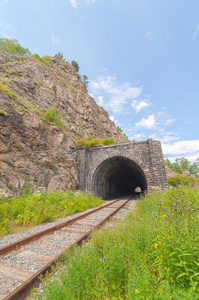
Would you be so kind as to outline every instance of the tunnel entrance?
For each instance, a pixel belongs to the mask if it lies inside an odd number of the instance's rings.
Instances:
[[[107,200],[112,198],[119,197],[127,195],[134,195],[142,193],[147,190],[147,183],[145,175],[140,166],[133,161],[127,158],[119,156],[120,157],[114,157],[107,159],[100,164],[95,171],[92,181],[92,192],[97,195]]]

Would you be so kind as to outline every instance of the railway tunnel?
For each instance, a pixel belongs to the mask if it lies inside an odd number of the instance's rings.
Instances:
[[[92,182],[92,186],[91,188],[93,193],[105,199],[109,199],[122,196],[129,195],[137,195],[140,194],[135,191],[139,189],[142,193],[147,190],[147,182],[144,173],[138,164],[131,160],[127,158],[119,156],[119,157],[116,156],[108,159],[102,162],[95,171],[93,175]]]
[[[86,148],[85,146],[78,148],[77,154],[78,188],[83,191],[88,191],[101,197],[104,199],[109,199],[125,195],[134,194],[138,189],[142,192],[152,192],[155,190],[159,189],[163,190],[168,188],[166,173],[163,155],[160,142],[152,139],[149,139],[145,141],[132,142],[92,148]]]

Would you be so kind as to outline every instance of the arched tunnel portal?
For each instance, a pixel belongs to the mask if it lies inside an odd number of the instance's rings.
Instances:
[[[132,160],[128,158],[120,156],[115,156],[117,157],[112,157],[107,159],[100,164],[96,169],[94,173],[92,179],[91,188],[91,192],[105,199],[109,199],[123,196],[128,195],[132,195],[136,194],[136,189],[140,188],[141,192],[147,191],[147,182],[146,177],[143,171],[139,165]]]

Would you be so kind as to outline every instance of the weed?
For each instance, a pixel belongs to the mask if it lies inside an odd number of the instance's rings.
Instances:
[[[53,106],[52,106],[48,108],[42,119],[45,121],[46,121],[50,124],[55,124],[53,125],[60,127],[58,128],[63,128],[63,124],[62,119],[61,121],[62,115],[58,112],[57,112],[56,108]]]
[[[61,217],[66,217],[67,215],[82,211],[86,209],[94,207],[99,205],[103,203],[103,202],[100,198],[94,197],[87,193],[83,193],[78,191],[49,191],[48,193],[38,190],[32,193],[32,188],[30,184],[28,184],[24,192],[23,190],[23,195],[17,197],[9,198],[1,202],[0,203],[0,234],[6,234],[12,231],[18,230],[24,226],[30,226],[34,224],[38,224],[42,222],[49,222]]]
[[[0,115],[8,116],[7,112],[4,111],[0,109]]]

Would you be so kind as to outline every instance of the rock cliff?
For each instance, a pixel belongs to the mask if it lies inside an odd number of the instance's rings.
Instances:
[[[41,62],[36,59],[28,57],[23,57],[0,51],[0,188],[8,191],[14,193],[19,189],[24,188],[28,182],[33,186],[38,187],[42,186],[48,189],[71,189],[77,187],[76,150],[75,140],[82,139],[86,139],[90,136],[98,138],[114,138],[118,142],[124,142],[126,138],[120,133],[118,133],[113,122],[109,118],[108,113],[102,107],[97,105],[92,97],[88,95],[87,91],[78,74],[75,68],[68,63],[63,61],[59,55],[49,58],[46,63]]]

